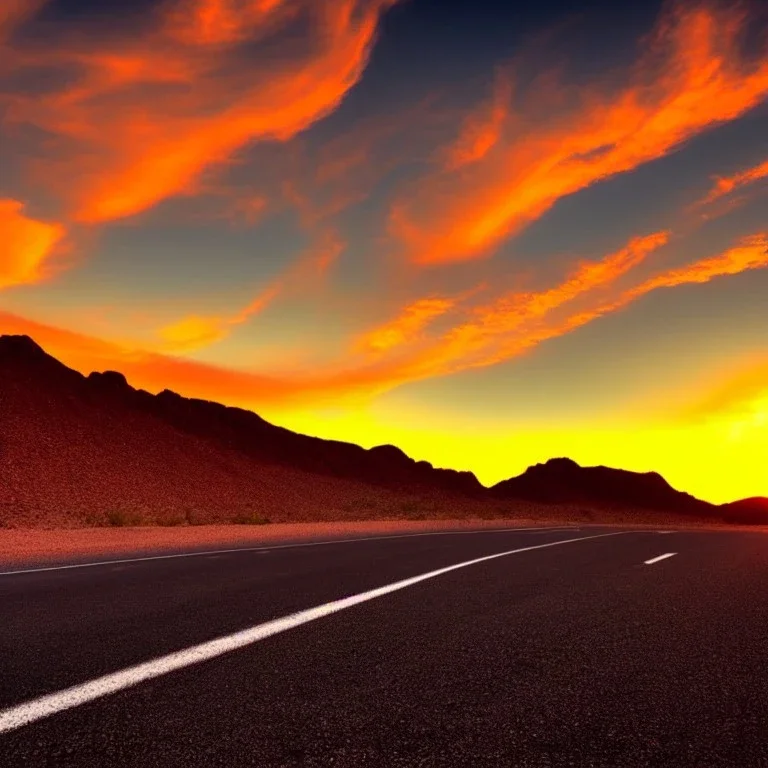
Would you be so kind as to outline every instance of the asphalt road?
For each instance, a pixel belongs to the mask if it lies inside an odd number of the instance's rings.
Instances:
[[[4,766],[466,766],[600,766],[620,768],[639,766],[768,766],[768,537],[761,533],[632,531],[584,526],[580,529],[417,536],[160,559],[0,575],[0,763]],[[415,577],[470,562],[419,581]]]

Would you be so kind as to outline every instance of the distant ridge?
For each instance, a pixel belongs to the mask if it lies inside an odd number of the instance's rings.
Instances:
[[[656,472],[640,473],[600,466],[584,468],[568,458],[555,458],[544,463],[529,467],[522,475],[503,481],[492,487],[490,492],[497,498],[515,498],[547,503],[599,503],[611,506],[634,506],[646,509],[672,511],[688,514],[711,515],[716,513],[717,507],[671,487],[663,477]]]
[[[585,506],[613,510],[643,510],[672,513],[692,518],[768,524],[768,499],[749,499],[718,507],[674,489],[659,475],[598,467],[583,467],[564,457],[530,467],[524,473],[486,489],[472,473],[436,468],[427,462],[413,460],[395,446],[387,445],[366,449],[354,444],[305,436],[274,425],[249,411],[203,400],[186,398],[166,389],[156,395],[132,387],[121,373],[110,371],[85,376],[63,365],[27,336],[0,336],[0,519],[57,525],[99,519],[112,507],[152,510],[155,520],[174,521],[182,508],[187,522],[219,520],[244,508],[286,519],[336,519],[363,514],[353,499],[368,498],[375,488],[391,494],[414,493],[461,505],[463,499],[493,511],[506,502]],[[376,516],[375,503],[362,515]]]

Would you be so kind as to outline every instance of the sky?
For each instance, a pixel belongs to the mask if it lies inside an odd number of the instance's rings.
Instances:
[[[120,370],[134,386],[242,406],[294,431],[371,446],[388,442],[438,466],[472,470],[489,485],[552,457],[663,474],[672,485],[715,503],[768,494],[768,46],[768,11],[762,2],[675,2],[410,0],[5,0],[0,5],[0,333],[26,333],[66,364],[81,371]]]

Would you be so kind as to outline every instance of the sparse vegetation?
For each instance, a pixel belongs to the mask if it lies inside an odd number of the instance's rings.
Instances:
[[[379,511],[381,508],[381,500],[375,497],[370,497],[366,496],[356,498],[351,501],[344,502],[339,506],[343,512],[345,517],[349,517],[356,518],[360,517],[364,518],[369,517],[372,511]]]
[[[265,525],[270,523],[272,521],[255,511],[247,511],[239,513],[233,518],[232,522],[236,524],[245,525]]]
[[[400,512],[405,515],[408,520],[422,520],[427,518],[427,511],[422,504],[415,500],[411,500],[400,503]]]
[[[188,507],[185,511],[183,520],[188,525],[203,525],[207,523],[204,515],[197,507]]]
[[[483,507],[478,514],[479,519],[484,520],[495,520],[500,518],[504,518],[508,511],[503,507],[497,507],[493,509],[487,507]]]
[[[143,517],[140,513],[134,512],[119,508],[114,508],[106,511],[106,517],[107,525],[114,527],[129,527],[142,525],[144,521]]]

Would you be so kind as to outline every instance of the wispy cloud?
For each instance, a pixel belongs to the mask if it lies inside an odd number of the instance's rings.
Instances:
[[[570,331],[568,319],[563,320],[560,311],[576,300],[597,292],[599,299],[621,278],[645,260],[647,256],[668,243],[669,233],[659,232],[633,238],[622,248],[597,261],[584,261],[577,265],[562,282],[551,288],[526,293],[514,292],[504,295],[490,303],[472,308],[466,321],[450,330],[427,352],[422,364],[426,363],[426,370],[434,369],[433,375],[491,365],[516,356],[546,340]]]
[[[499,69],[491,99],[469,115],[465,117],[456,140],[445,149],[443,162],[445,170],[453,171],[484,159],[502,140],[512,106],[512,85],[509,73]]]
[[[768,55],[748,56],[740,46],[747,18],[738,10],[676,4],[660,22],[622,88],[612,90],[596,87],[571,91],[568,101],[542,93],[519,108],[513,131],[504,130],[504,121],[513,108],[506,104],[507,92],[501,88],[489,113],[488,104],[481,104],[477,114],[469,117],[458,143],[448,154],[455,161],[446,165],[441,159],[434,171],[393,202],[389,229],[412,261],[428,265],[486,257],[504,240],[547,212],[558,200],[599,182],[664,156],[707,128],[739,117],[768,97]]]
[[[252,39],[264,30],[265,26],[285,16],[287,12],[295,12],[296,5],[280,0],[177,0],[170,5],[166,18],[169,35],[188,45],[199,46],[212,46],[231,45]]]
[[[227,337],[234,328],[260,313],[272,302],[279,292],[278,286],[270,286],[255,297],[251,302],[234,314],[220,316],[212,315],[206,316],[191,314],[159,329],[158,334],[163,343],[163,347],[167,352],[176,354],[192,352],[216,343]]]
[[[581,261],[561,284],[544,291],[505,296],[492,305],[475,310],[485,332],[500,333],[508,332],[527,322],[539,319],[583,295],[597,289],[609,287],[635,267],[643,262],[650,253],[667,244],[670,232],[658,232],[649,235],[633,238],[622,248],[598,261]]]
[[[57,246],[62,244],[66,233],[64,227],[59,223],[41,221],[27,216],[24,212],[24,206],[21,202],[9,199],[0,199],[0,289],[23,284],[36,283],[50,276],[53,268],[52,261]]]
[[[516,355],[546,340],[567,334],[597,319],[619,311],[643,296],[659,289],[685,285],[706,283],[716,278],[768,267],[768,234],[760,233],[743,239],[740,244],[716,256],[697,261],[680,268],[665,271],[619,293],[616,297],[601,301],[591,307],[573,314],[562,321],[547,325],[533,331],[530,336],[514,339],[500,347],[500,353],[485,360],[484,365],[492,364]]]
[[[182,0],[160,6],[159,15],[131,37],[103,44],[97,36],[57,39],[57,46],[17,47],[9,59],[19,72],[31,66],[70,73],[65,85],[44,93],[16,93],[9,99],[7,120],[37,126],[67,145],[66,155],[41,158],[38,178],[59,178],[58,188],[74,221],[93,224],[135,215],[172,196],[194,191],[204,170],[229,161],[238,150],[255,141],[287,141],[336,108],[365,69],[381,15],[396,0],[299,0],[291,3],[266,0],[233,3],[222,0]],[[297,18],[309,32],[301,40],[279,37]],[[259,46],[242,46],[255,41],[266,46],[259,56]],[[277,44],[284,46],[280,56],[272,55]]]
[[[355,340],[354,348],[364,353],[378,354],[422,341],[422,332],[436,319],[444,315],[453,309],[458,301],[454,298],[440,297],[430,297],[416,300],[404,307],[398,315],[385,323],[364,333]]]
[[[745,170],[730,176],[717,177],[716,181],[707,195],[698,205],[708,205],[722,198],[730,195],[744,187],[763,179],[768,178],[768,160],[765,161]]]

